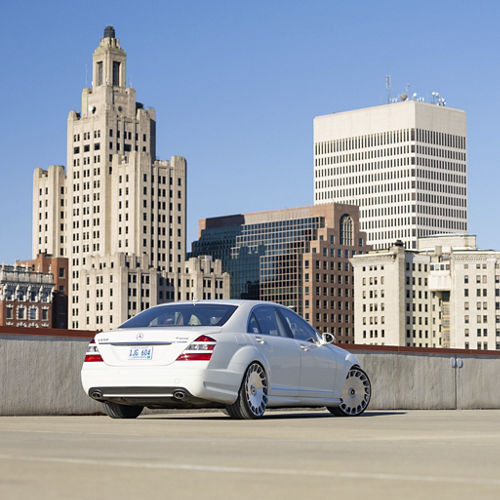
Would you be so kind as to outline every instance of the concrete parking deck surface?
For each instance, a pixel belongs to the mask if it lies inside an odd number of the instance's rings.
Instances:
[[[114,420],[100,416],[78,417],[0,417],[0,498],[5,499],[174,499],[195,498],[210,499],[359,498],[500,499],[500,411],[372,411],[359,418],[335,418],[324,412],[271,411],[260,421],[233,421],[221,413],[181,413],[145,415],[136,420]]]

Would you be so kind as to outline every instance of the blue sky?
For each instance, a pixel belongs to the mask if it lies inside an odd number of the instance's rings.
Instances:
[[[429,98],[432,91],[440,91],[450,106],[467,111],[469,187],[469,232],[477,234],[479,247],[500,249],[500,162],[499,157],[500,1],[436,1],[432,2],[255,0],[113,1],[28,1],[3,5],[0,23],[2,118],[0,122],[0,264],[31,256],[32,194],[32,170],[65,163],[67,112],[81,109],[81,89],[90,84],[91,57],[106,25],[113,25],[127,56],[127,80],[137,91],[138,100],[157,110],[157,156],[162,160],[178,154],[188,159],[188,246],[196,238],[198,218],[313,204],[312,119],[316,115],[380,104],[386,101],[385,74],[392,75],[393,95],[409,90]]]

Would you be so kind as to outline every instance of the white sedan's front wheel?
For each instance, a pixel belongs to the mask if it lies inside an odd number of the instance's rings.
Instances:
[[[225,408],[232,418],[245,419],[253,419],[261,417],[264,413],[267,405],[268,395],[268,385],[266,373],[262,366],[255,362],[250,365],[245,373],[239,392],[238,398],[234,404]]]
[[[331,413],[337,416],[357,416],[362,414],[367,408],[371,398],[371,384],[368,376],[360,367],[352,367],[349,371],[347,375],[340,406],[327,408]]]

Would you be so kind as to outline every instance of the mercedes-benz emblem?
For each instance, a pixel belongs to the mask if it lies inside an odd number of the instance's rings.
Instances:
[[[144,334],[142,332],[138,332],[140,333],[137,333],[136,338],[138,340],[142,340],[144,338]]]

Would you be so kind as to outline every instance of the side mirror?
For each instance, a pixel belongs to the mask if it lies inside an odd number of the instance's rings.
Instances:
[[[336,340],[334,335],[330,333],[322,333],[321,335],[324,344],[331,344],[335,343]]]

